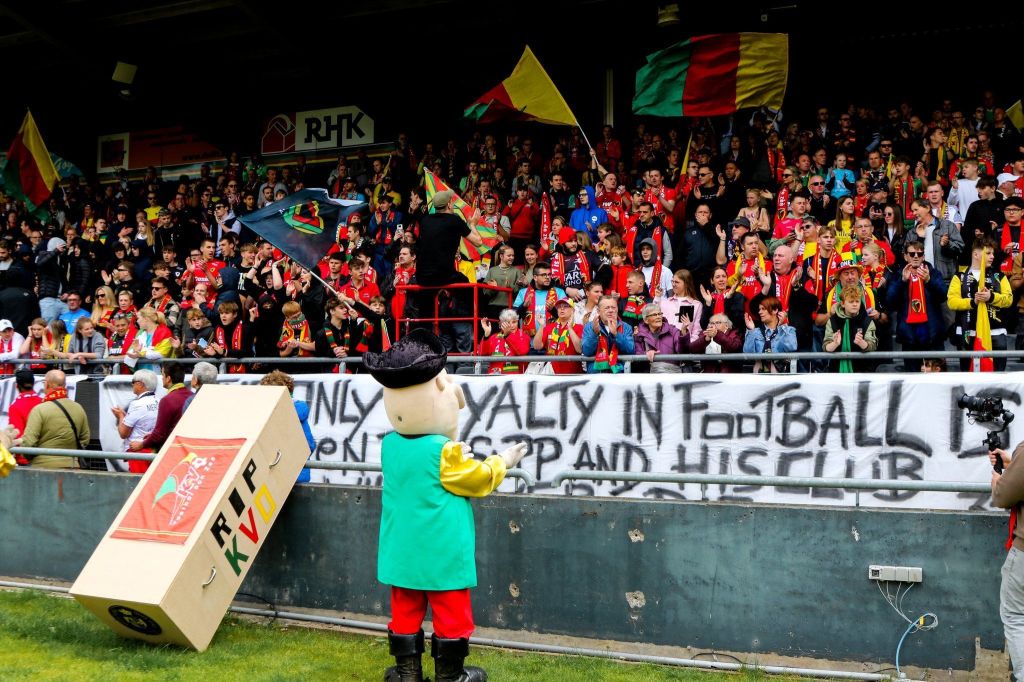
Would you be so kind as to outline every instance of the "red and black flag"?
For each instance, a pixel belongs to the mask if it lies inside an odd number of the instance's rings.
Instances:
[[[239,218],[243,225],[254,231],[308,270],[315,270],[319,262],[334,244],[338,226],[346,223],[352,214],[365,210],[367,206],[365,202],[331,199],[325,189],[304,189]]]

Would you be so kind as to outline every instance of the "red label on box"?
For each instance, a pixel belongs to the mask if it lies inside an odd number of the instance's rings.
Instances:
[[[175,437],[173,444],[161,458],[155,470],[111,537],[115,538],[161,542],[172,544],[184,544],[191,533],[246,439],[207,439]]]

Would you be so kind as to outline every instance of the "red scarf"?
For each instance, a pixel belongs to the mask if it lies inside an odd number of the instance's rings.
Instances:
[[[914,219],[914,215],[912,209],[911,204],[915,198],[915,186],[914,179],[908,175],[905,179],[895,178],[894,199],[895,203],[903,209],[906,221]]]
[[[909,288],[909,295],[907,317],[907,323],[911,324],[924,323],[928,321],[928,315],[925,297],[925,284],[923,280],[915,274],[911,276],[908,284]]]
[[[243,323],[238,321],[235,328],[232,333],[230,346],[226,342],[226,336],[223,326],[218,326],[215,330],[216,343],[226,350],[242,351],[243,335]],[[229,373],[244,373],[245,369],[244,365],[239,364],[229,365]]]
[[[568,269],[567,255],[560,253],[556,253],[552,255],[550,262],[552,281],[561,280]],[[580,249],[574,255],[577,267],[580,271],[583,283],[590,281],[590,265],[588,260]]]
[[[649,293],[652,298],[657,296],[656,291],[660,285],[662,270],[662,265],[660,260],[656,260],[653,269],[649,286]]]
[[[725,314],[725,305],[726,297],[724,293],[720,292],[716,292],[712,294],[713,304],[712,315]]]
[[[789,190],[788,186],[783,186],[779,191],[777,198],[777,207],[776,211],[777,219],[785,219],[789,211]]]
[[[859,216],[863,215],[867,207],[871,195],[866,194],[864,195],[855,195],[854,198],[855,204],[854,215]]]
[[[775,295],[779,300],[781,304],[782,310],[788,312],[789,308],[789,300],[793,286],[795,271],[791,270],[788,274],[782,275],[776,272],[774,279],[774,291]]]
[[[594,370],[598,372],[609,371],[613,373],[618,373],[622,371],[618,366],[618,358],[619,354],[617,344],[612,344],[610,350],[606,335],[603,330],[599,332],[598,345],[593,366]],[[616,335],[624,330],[620,321],[615,331]]]
[[[814,294],[820,302],[830,289],[836,276],[836,271],[841,263],[841,256],[834,248],[824,267],[824,273],[822,263],[824,257],[820,255],[820,251],[811,258],[811,276],[808,280],[805,287],[808,292]]]
[[[67,389],[64,387],[59,387],[51,390],[52,391],[47,392],[43,399],[43,402],[55,401],[61,399],[65,399],[69,398]]]
[[[776,182],[780,183],[784,180],[782,175],[786,166],[784,154],[781,149],[767,150],[767,163],[768,161],[771,176]]]
[[[7,353],[13,352],[13,346],[14,338],[12,334],[11,340],[5,343],[1,338],[0,341],[0,352]],[[0,366],[0,374],[7,375],[12,375],[15,371],[14,363],[5,363]]]
[[[151,303],[151,307],[155,307],[159,312],[164,313],[167,306],[172,302],[172,298],[166,294],[156,306],[152,306],[152,301]]]
[[[523,329],[526,334],[532,338],[536,333],[536,323],[535,319],[536,301],[536,288],[529,287],[525,296],[523,305],[526,310],[526,315],[523,325]],[[550,314],[547,304],[549,303],[553,304],[557,299],[557,295],[554,287],[550,287],[547,292],[545,303],[545,312],[544,323],[546,323]]]
[[[521,371],[519,364],[510,362],[494,363],[493,362],[487,374],[519,374]],[[490,355],[494,356],[508,357],[514,354],[504,335],[499,333],[496,337],[494,349]]]
[[[30,337],[30,350],[29,357],[33,359],[41,359],[42,355],[41,351],[43,343],[43,339],[41,339],[37,342]],[[28,368],[35,370],[46,370],[46,364],[30,364]],[[46,339],[52,347],[53,341],[52,335],[47,329],[44,333]]]

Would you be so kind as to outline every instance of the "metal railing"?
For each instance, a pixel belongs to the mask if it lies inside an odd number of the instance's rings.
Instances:
[[[668,483],[683,484],[691,483],[700,484],[702,501],[707,501],[707,485],[797,487],[852,490],[855,494],[855,506],[860,506],[860,492],[883,490],[925,492],[979,493],[991,494],[991,484],[971,482],[836,478],[764,476],[718,474],[697,474],[597,471],[593,472],[572,470],[564,470],[555,474],[551,482],[553,488],[569,482],[568,495],[573,495],[573,481],[582,480],[594,481]]]
[[[53,456],[62,456],[96,460],[117,460],[144,461],[150,462],[157,458],[155,454],[136,452],[123,452],[26,447],[19,446],[10,448],[10,453],[28,456],[48,455]],[[354,462],[328,462],[316,460],[317,461],[307,461],[303,468],[333,471],[347,471],[382,472],[380,463]],[[511,468],[506,471],[506,477],[520,480],[528,488],[535,487],[537,483],[535,477],[529,472],[520,468]]]
[[[859,507],[860,493],[881,490],[927,492],[974,493],[991,493],[991,484],[959,481],[930,481],[908,480],[733,475],[727,474],[667,473],[563,470],[554,474],[550,483],[552,489],[569,482],[567,494],[573,495],[573,481],[597,481],[682,484],[700,484],[702,493],[702,500],[707,501],[707,485],[794,487],[849,490],[855,492],[855,505]],[[68,449],[13,447],[11,453],[31,456],[44,455],[76,457],[84,459],[153,461],[157,455],[136,452],[88,451]],[[337,471],[381,472],[381,464],[369,462],[339,462],[307,461],[303,468]],[[522,481],[525,493],[538,485],[534,475],[520,467],[507,470],[506,476]]]
[[[999,350],[981,351],[963,351],[936,350],[932,351],[875,351],[867,353],[842,352],[733,353],[712,355],[698,354],[658,354],[655,360],[659,362],[720,362],[789,361],[791,373],[796,373],[796,366],[799,361],[922,359],[933,358],[958,359],[1000,358],[1007,359],[1024,359],[1024,351]],[[219,365],[222,373],[227,373],[227,365],[309,365],[360,364],[363,359],[359,356],[341,358],[295,357],[211,358],[176,358],[140,359],[141,364],[159,364],[170,362],[189,364],[208,362]],[[589,362],[594,360],[593,356],[576,355],[554,356],[535,354],[520,356],[500,356],[501,363],[560,362]],[[477,366],[477,373],[481,373],[482,367],[496,361],[495,356],[449,355],[446,361],[453,364],[471,364]],[[31,364],[65,367],[71,372],[76,365],[61,359],[43,359],[17,358],[5,362],[22,365]],[[124,360],[112,358],[99,358],[88,361],[87,365],[122,365]],[[649,362],[647,356],[642,354],[619,355],[628,366],[630,362]]]

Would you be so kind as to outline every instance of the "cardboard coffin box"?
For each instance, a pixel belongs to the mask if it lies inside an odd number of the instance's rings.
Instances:
[[[291,398],[283,387],[204,385],[103,538],[72,587],[70,594],[120,635],[155,643],[173,643],[203,651],[209,644],[291,490],[310,453]]]

